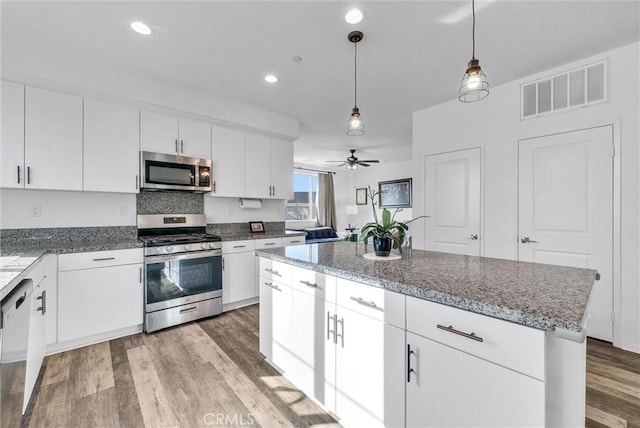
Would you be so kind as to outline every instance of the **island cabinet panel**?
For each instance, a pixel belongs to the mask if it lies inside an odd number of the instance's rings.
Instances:
[[[541,381],[511,370],[438,342],[407,332],[407,341],[411,354],[409,359],[411,371],[406,390],[406,427],[452,427],[471,426],[516,427],[520,426],[535,427],[545,426],[545,384]]]

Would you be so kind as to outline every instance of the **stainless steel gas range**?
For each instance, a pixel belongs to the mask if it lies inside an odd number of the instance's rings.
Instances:
[[[196,214],[171,214],[169,215],[138,215],[138,235],[145,248],[145,312],[144,329],[148,333],[171,326],[222,313],[222,246],[220,237],[206,233],[206,215]]]

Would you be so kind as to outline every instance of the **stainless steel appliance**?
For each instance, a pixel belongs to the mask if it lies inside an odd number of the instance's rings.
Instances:
[[[31,307],[31,297],[33,290],[33,281],[25,278],[1,303],[0,334],[1,338],[0,361],[0,424],[1,428],[10,427],[20,427],[23,413],[26,408],[25,397],[25,389],[27,358],[27,353]]]
[[[220,237],[205,233],[206,217],[200,214],[173,214],[169,215],[138,215],[138,235],[145,248],[145,313],[144,330],[149,332],[190,321],[222,313],[222,246]]]
[[[140,155],[141,162],[140,166],[141,182],[141,189],[148,190],[179,190],[203,193],[212,191],[211,177],[212,169],[212,160],[206,159],[175,155],[147,152],[143,151]]]

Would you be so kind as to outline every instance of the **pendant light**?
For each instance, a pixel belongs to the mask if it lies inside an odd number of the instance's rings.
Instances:
[[[352,136],[361,136],[365,134],[365,127],[364,122],[360,114],[359,109],[357,106],[357,43],[361,41],[363,37],[363,33],[359,31],[353,31],[348,34],[348,40],[354,44],[354,106],[352,110],[350,119],[347,128],[347,135]]]
[[[473,22],[472,29],[472,57],[468,64],[467,69],[463,77],[459,91],[459,100],[462,102],[472,102],[480,100],[486,97],[489,93],[489,84],[484,73],[482,71],[479,62],[475,57],[475,0],[472,0],[472,18]]]

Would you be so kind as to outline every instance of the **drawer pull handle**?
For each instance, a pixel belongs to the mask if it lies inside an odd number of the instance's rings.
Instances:
[[[282,276],[278,271],[267,268],[265,268],[265,271],[277,276]]]
[[[270,243],[266,243],[263,245],[267,246],[271,246],[277,244],[274,242],[268,242]]]
[[[41,294],[37,299],[42,301],[42,305],[36,309],[38,310],[36,311],[41,311],[43,316],[44,315],[46,314],[46,305],[47,307],[46,300],[46,290],[43,290]]]
[[[244,248],[247,246],[243,245],[234,245],[233,248]]]
[[[115,260],[115,257],[107,257],[105,258],[97,258],[91,259],[94,261],[104,261]]]
[[[442,325],[438,324],[437,323],[437,328],[440,329],[471,339],[479,342],[483,342],[483,338],[480,337],[475,335],[475,333],[466,333],[455,329],[450,325],[446,327]]]
[[[349,299],[356,301],[357,303],[383,312],[383,308],[377,306],[375,302],[373,301],[366,301],[363,299],[359,297],[353,297],[353,296]]]
[[[330,340],[330,336],[332,332],[334,336],[333,342],[337,344],[336,329],[336,321],[337,315],[331,316],[329,311],[327,311],[327,340]],[[331,321],[333,321],[333,330],[331,327]]]
[[[304,280],[300,280],[300,284],[301,283],[307,286],[314,288],[319,288],[317,283],[312,283],[308,281]]]
[[[411,355],[415,355],[415,351],[411,350],[411,345],[407,343],[407,383],[410,383],[411,379],[411,373],[415,373],[415,371],[411,366]]]
[[[182,309],[180,310],[180,314],[191,312],[197,310],[197,307],[195,306],[193,307]]]
[[[282,291],[278,286],[273,284],[274,283],[268,282],[263,283],[266,285],[266,286],[278,291]]]
[[[298,240],[294,240],[290,241],[290,243],[299,243],[302,241]]]

